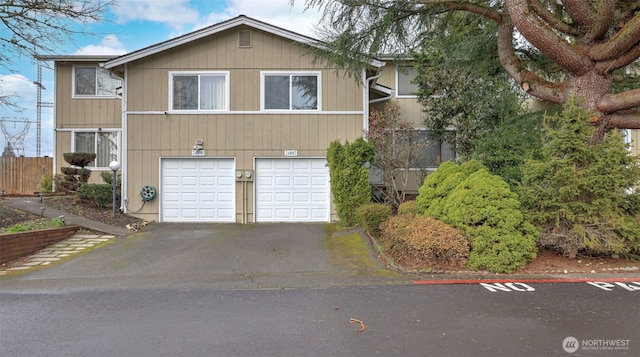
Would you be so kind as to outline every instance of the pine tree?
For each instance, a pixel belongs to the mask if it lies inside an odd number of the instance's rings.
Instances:
[[[565,110],[557,115],[546,118],[546,137],[541,160],[529,160],[523,167],[523,186],[520,191],[521,200],[535,222],[541,229],[540,244],[556,249],[574,259],[580,251],[590,254],[606,254],[615,253],[633,255],[640,253],[640,223],[629,209],[628,201],[637,199],[636,195],[629,192],[640,183],[639,158],[631,155],[621,133],[615,130],[606,134],[601,142],[589,143],[596,129],[588,124],[590,114],[581,108],[575,99],[565,106]]]

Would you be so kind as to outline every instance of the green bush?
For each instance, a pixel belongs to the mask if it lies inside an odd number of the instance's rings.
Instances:
[[[447,215],[443,218],[445,222],[466,232],[470,240],[471,250],[467,264],[470,268],[479,269],[483,268],[493,272],[502,273],[510,273],[524,266],[536,257],[538,232],[534,226],[526,220],[521,210],[521,204],[516,194],[510,191],[508,184],[498,176],[492,175],[484,169],[473,173],[453,190],[447,200],[444,209]]]
[[[417,201],[414,200],[410,201],[406,201],[400,204],[397,210],[397,214],[399,215],[408,214],[414,214],[412,215],[418,214],[419,210],[418,211],[418,206]]]
[[[67,167],[61,167],[60,169],[62,174],[70,176],[74,176],[78,174],[78,170],[77,168]]]
[[[80,197],[91,201],[101,208],[106,208],[112,200],[113,194],[111,185],[105,184],[84,184],[80,186]]]
[[[468,240],[462,232],[436,219],[426,216],[404,215],[398,215],[390,218],[380,225],[381,239],[391,243],[391,254],[400,258],[409,256],[421,265],[442,268],[451,268],[464,266],[469,253],[469,245]]]
[[[25,222],[14,225],[5,229],[0,229],[0,233],[17,233],[45,229],[63,227],[65,226],[64,222],[58,218],[51,218],[53,219],[45,218]]]
[[[484,166],[477,161],[471,160],[459,166],[451,162],[442,165],[426,179],[416,199],[419,211],[425,215],[436,218],[466,233],[469,239],[471,248],[467,265],[475,269],[485,269],[495,272],[513,272],[536,257],[536,242],[538,234],[536,229],[524,216],[520,208],[521,204],[517,196],[499,176],[491,175]]]
[[[356,209],[356,218],[359,224],[365,227],[370,234],[377,236],[379,232],[379,227],[382,222],[389,218],[391,214],[391,208],[389,205],[378,203],[369,203],[361,206]]]
[[[637,196],[627,194],[628,190],[640,184],[640,167],[638,157],[629,154],[629,148],[618,131],[610,131],[597,143],[592,142],[597,129],[589,124],[590,114],[579,107],[575,101],[570,101],[562,113],[546,118],[545,138],[542,150],[542,160],[529,160],[523,167],[523,184],[518,192],[533,222],[541,229],[540,244],[561,251],[573,259],[581,251],[591,255],[614,253],[637,257],[640,253],[640,226],[635,215],[637,208]]]
[[[111,185],[113,184],[113,172],[111,171],[101,171],[100,175],[104,183]],[[121,185],[122,179],[121,177],[121,173],[119,171],[117,174],[117,182],[116,184],[118,189]]]
[[[44,174],[41,180],[40,184],[41,192],[52,192],[53,188],[53,176],[50,174]]]
[[[374,154],[373,145],[360,138],[351,144],[347,142],[343,145],[336,141],[332,142],[329,147],[327,153],[327,159],[330,172],[331,184],[331,188],[338,218],[343,226],[350,226],[357,223],[355,215],[356,208],[364,204],[371,202],[371,186],[369,182],[369,172],[364,166],[365,162],[370,162],[373,158]]]
[[[96,153],[74,152],[69,153],[63,153],[63,157],[66,162],[73,166],[77,166],[78,167],[83,168],[95,160],[96,157]]]

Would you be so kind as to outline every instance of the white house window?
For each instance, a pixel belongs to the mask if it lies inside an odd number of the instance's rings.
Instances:
[[[111,161],[118,160],[118,132],[114,131],[100,131],[96,132],[74,132],[73,148],[73,152],[81,152],[96,153],[96,160],[88,165],[88,167],[97,168],[108,168]]]
[[[102,68],[94,66],[83,67],[81,66],[75,66],[73,72],[74,77],[73,86],[74,88],[73,97],[117,97],[117,89],[121,87],[121,79],[117,77],[110,72]]]
[[[262,110],[311,110],[315,111],[319,110],[320,96],[320,73],[289,73],[263,72],[261,85],[262,97]]]
[[[418,73],[416,68],[412,66],[406,65],[398,65],[397,68],[397,85],[396,85],[398,97],[416,97],[419,89],[417,85],[411,82],[416,78]]]
[[[229,90],[228,72],[206,72],[202,73],[180,72],[170,72],[171,97],[170,100],[172,110],[203,111],[221,111],[228,110]]]

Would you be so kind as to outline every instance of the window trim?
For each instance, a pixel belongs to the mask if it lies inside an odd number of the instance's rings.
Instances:
[[[111,72],[103,68],[98,65],[72,65],[72,80],[71,82],[72,98],[77,99],[119,99],[122,97],[118,93],[118,88],[122,88],[122,79],[116,76]],[[92,95],[86,95],[76,94],[76,68],[87,69],[95,69],[96,73],[96,93]],[[119,82],[119,86],[116,87],[113,95],[98,95],[97,92],[98,85],[97,84],[98,78],[98,74],[97,74],[100,69],[104,70],[105,72],[109,73],[110,77],[115,79]]]
[[[168,108],[170,113],[211,113],[230,112],[230,71],[169,71],[168,76],[169,76],[168,83]],[[207,110],[200,109],[200,87],[198,83],[198,109],[174,109],[173,106],[174,93],[173,88],[173,83],[174,76],[190,76],[199,76],[197,77],[211,75],[223,76],[225,80],[225,90],[224,109],[205,109]]]
[[[82,129],[77,129],[71,130],[71,152],[79,152],[76,149],[76,133],[90,133],[94,134],[103,133],[116,133],[116,161],[121,162],[121,145],[122,129],[114,129],[90,128]],[[111,171],[108,165],[104,167],[100,166],[89,166],[85,167],[93,171]],[[94,142],[97,148],[97,136],[94,137]]]
[[[260,71],[260,112],[279,113],[286,113],[290,114],[295,113],[314,113],[322,111],[322,71]],[[291,109],[291,86],[290,89],[290,109],[265,109],[265,77],[270,76],[285,76],[283,75],[292,76],[317,76],[317,109],[303,109],[301,110]]]
[[[413,67],[413,65],[409,64],[396,64],[395,75],[396,79],[395,77],[396,82],[395,84],[396,92],[395,90],[396,96],[396,98],[418,98],[418,94],[400,94],[400,76],[401,72],[400,68],[403,67]]]

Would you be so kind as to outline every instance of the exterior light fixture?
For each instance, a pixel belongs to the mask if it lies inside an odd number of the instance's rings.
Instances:
[[[116,196],[117,176],[117,172],[120,168],[120,164],[119,162],[114,160],[109,164],[109,168],[111,169],[113,173],[112,184],[113,184],[112,189],[112,196],[113,200],[112,204],[113,210],[112,218],[115,219],[116,213]]]

